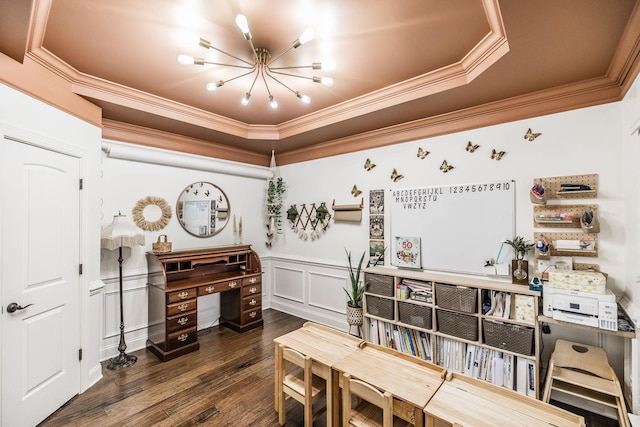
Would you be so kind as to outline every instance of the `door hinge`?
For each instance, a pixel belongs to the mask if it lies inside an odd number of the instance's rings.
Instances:
[[[83,264],[79,264],[79,275],[82,275],[83,273]]]
[[[79,180],[79,190],[82,190],[83,188],[83,180],[81,177]]]
[[[79,356],[79,361],[82,361],[83,351],[82,349],[79,349],[78,358]]]

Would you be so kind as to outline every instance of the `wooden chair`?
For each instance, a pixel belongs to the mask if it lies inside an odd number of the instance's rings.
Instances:
[[[278,377],[277,385],[279,395],[277,412],[278,411],[279,425],[284,425],[286,421],[285,398],[291,397],[304,405],[304,423],[305,427],[311,427],[314,420],[318,418],[322,413],[326,411],[326,405],[319,409],[314,414],[313,409],[313,405],[326,394],[326,381],[312,373],[312,361],[310,357],[306,356],[295,350],[280,345],[280,352],[282,359],[279,363],[280,368],[277,373]]]
[[[365,382],[353,378],[346,372],[343,377],[342,402],[342,410],[343,426],[368,427],[404,427],[412,425],[398,418],[394,419],[393,408],[393,396],[388,392],[382,392]],[[354,409],[352,406],[352,395],[357,397],[361,400]]]
[[[550,359],[542,398],[543,402],[549,402],[553,389],[558,391],[587,400],[611,407],[616,408],[620,425],[624,427],[630,427],[630,421],[628,416],[620,383],[615,373],[609,364],[606,353],[603,348],[558,339]]]

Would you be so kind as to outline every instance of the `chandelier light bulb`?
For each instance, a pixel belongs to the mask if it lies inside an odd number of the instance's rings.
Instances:
[[[300,36],[298,40],[300,44],[301,45],[312,40],[314,36],[314,31],[310,28],[308,28],[304,30],[304,31]]]
[[[306,104],[309,104],[311,101],[310,97],[306,95],[300,94],[299,92],[295,92],[296,95],[301,101],[302,102]]]
[[[220,87],[224,85],[224,81],[220,80],[221,81],[207,83],[206,88],[209,91],[213,91]]]
[[[276,101],[273,96],[269,96],[269,104],[273,110],[278,108],[278,105]]]
[[[193,57],[186,55],[181,54],[181,55],[178,56],[178,61],[180,64],[187,65],[193,65],[195,62]]]
[[[249,104],[249,102],[251,94],[247,92],[243,98],[242,97],[241,104],[245,106]]]
[[[239,14],[236,18],[236,23],[244,35],[247,40],[251,40],[251,36],[246,16]]]
[[[329,77],[322,77],[320,83],[325,86],[329,86],[328,87],[332,86],[334,82],[333,78]]]

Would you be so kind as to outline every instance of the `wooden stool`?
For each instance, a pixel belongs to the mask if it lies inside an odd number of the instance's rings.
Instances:
[[[549,401],[552,390],[556,390],[570,395],[618,409],[618,420],[621,426],[630,427],[630,424],[621,387],[618,378],[608,362],[607,355],[603,348],[558,339],[550,359],[542,399],[545,403]]]

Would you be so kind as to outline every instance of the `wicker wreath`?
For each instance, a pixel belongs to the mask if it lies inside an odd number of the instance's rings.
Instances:
[[[160,197],[152,196],[147,196],[147,197],[138,201],[132,211],[133,218],[137,226],[146,231],[157,231],[163,229],[169,222],[172,216],[172,210],[166,200]],[[155,221],[149,221],[144,216],[144,209],[151,205],[157,205],[161,210],[161,217]]]

